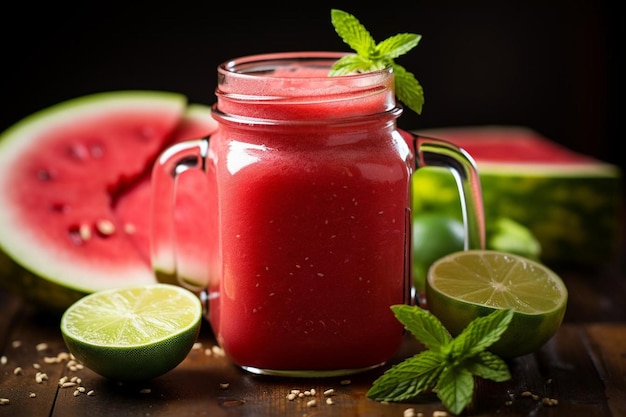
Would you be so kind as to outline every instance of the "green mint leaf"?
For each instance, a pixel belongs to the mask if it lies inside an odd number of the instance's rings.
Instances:
[[[364,68],[368,68],[369,71],[374,71],[378,69],[384,69],[384,67],[380,68],[373,67],[378,63],[367,60],[358,55],[346,55],[335,62],[328,75],[335,76],[348,74],[360,72]]]
[[[475,356],[466,360],[464,364],[473,375],[480,377],[484,379],[489,379],[498,382],[506,381],[511,379],[511,375],[506,362],[496,355],[488,351],[484,351],[479,353]]]
[[[438,353],[432,351],[426,350],[393,366],[375,381],[367,393],[367,397],[380,401],[404,401],[416,398],[419,394],[431,391],[435,386],[442,370],[442,356]]]
[[[424,351],[393,366],[375,381],[366,395],[378,401],[405,401],[414,399],[422,393],[434,391],[447,409],[454,414],[460,414],[472,400],[475,385],[474,376],[499,382],[509,380],[511,376],[506,362],[485,349],[499,339],[501,335],[507,328],[513,317],[513,309],[497,310],[486,316],[475,318],[454,340],[436,317],[431,313],[417,306],[403,305],[393,305],[391,308],[397,319],[419,340],[429,349]]]
[[[376,50],[379,56],[382,58],[394,59],[405,54],[412,49],[417,46],[417,45],[421,39],[421,35],[409,33],[402,33],[390,37],[382,41],[376,46]]]
[[[341,10],[331,9],[331,21],[337,33],[347,45],[351,47],[356,53],[357,58],[344,57],[337,62],[330,71],[331,76],[345,75],[350,73],[367,72],[383,69],[391,66],[394,72],[395,90],[398,100],[417,113],[421,114],[424,102],[424,94],[423,89],[413,74],[407,71],[401,66],[395,63],[396,58],[405,54],[416,46],[421,39],[421,35],[409,33],[403,33],[392,36],[377,44],[369,32],[355,16]]]
[[[394,305],[390,307],[396,317],[413,335],[417,339],[429,349],[436,352],[440,352],[444,346],[448,345],[453,340],[449,333],[437,318],[431,313],[417,306],[401,305]]]
[[[421,114],[423,106],[425,101],[422,87],[413,74],[409,72],[403,67],[397,64],[393,64],[396,94],[399,100],[412,110],[419,114]]]
[[[437,395],[447,409],[454,414],[460,414],[463,410],[472,400],[474,388],[474,378],[470,371],[459,366],[460,367],[449,367],[444,369],[435,388]]]
[[[461,359],[475,355],[483,351],[497,341],[507,328],[513,317],[513,309],[507,309],[505,310],[497,310],[486,316],[479,317],[473,320],[451,343],[451,352],[454,357]]]
[[[367,58],[371,52],[375,50],[376,43],[371,35],[365,27],[352,15],[341,10],[335,9],[331,9],[331,21],[337,33],[343,40],[347,44],[359,55]]]

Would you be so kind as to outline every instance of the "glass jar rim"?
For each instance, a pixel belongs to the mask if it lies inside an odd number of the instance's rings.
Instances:
[[[391,67],[375,71],[336,76],[329,75],[329,71],[336,61],[349,54],[340,52],[308,51],[282,52],[245,56],[225,62],[218,67],[218,84],[215,91],[217,98],[216,116],[223,120],[233,117],[242,120],[247,117],[256,120],[290,120],[294,123],[298,121],[349,119],[355,117],[387,114],[391,116],[396,114],[397,105],[394,94],[394,86],[393,71]]]
[[[296,62],[300,63],[311,62],[327,62],[326,68],[330,68],[331,64],[344,56],[355,55],[351,52],[323,51],[297,51],[293,52],[281,52],[258,54],[238,57],[221,63],[218,67],[218,74],[231,77],[243,78],[264,76],[269,70],[277,68],[281,63]],[[392,73],[392,68],[388,66],[382,69],[364,72],[358,72],[342,75],[342,77],[355,78],[369,78],[381,76]],[[274,78],[304,78],[314,80],[318,79],[320,80],[329,78],[326,76],[314,76],[306,75],[302,77],[291,74],[289,76],[265,75]],[[265,67],[266,71],[262,71]]]

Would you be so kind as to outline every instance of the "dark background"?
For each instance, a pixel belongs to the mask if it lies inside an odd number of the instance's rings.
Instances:
[[[401,31],[422,34],[420,45],[397,61],[415,74],[425,89],[426,103],[421,117],[408,111],[400,118],[400,127],[410,129],[483,124],[525,125],[573,149],[625,167],[618,151],[617,76],[617,9],[606,0],[536,1],[458,1],[300,2],[259,4],[236,0],[193,2],[179,1],[155,2],[117,1],[84,2],[80,5],[22,3],[2,6],[0,37],[2,52],[0,131],[31,113],[70,98],[101,91],[125,89],[159,89],[185,93],[192,102],[213,104],[216,81],[215,68],[222,61],[248,54],[298,50],[350,50],[335,33],[330,21],[330,8],[338,8],[354,14],[378,41]]]

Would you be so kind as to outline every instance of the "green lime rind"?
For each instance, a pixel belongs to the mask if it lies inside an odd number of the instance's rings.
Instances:
[[[88,344],[63,336],[69,350],[83,365],[102,376],[115,381],[143,381],[152,379],[162,375],[173,369],[185,359],[197,338],[199,328],[194,332],[185,332],[162,340],[158,346],[132,347],[121,347],[109,348],[105,351],[95,345]],[[166,351],[167,355],[162,354]]]
[[[489,351],[503,358],[509,359],[525,355],[534,352],[551,339],[561,325],[565,313],[564,309],[545,314],[538,314],[534,315],[516,312],[508,328],[498,341],[489,347]],[[452,336],[457,336],[474,318],[485,316],[493,312],[497,308],[481,306],[474,306],[448,298],[439,293],[433,292],[427,284],[426,291],[426,297],[429,309],[442,323]]]

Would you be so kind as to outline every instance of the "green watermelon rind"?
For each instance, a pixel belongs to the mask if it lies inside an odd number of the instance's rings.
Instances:
[[[61,264],[65,261],[56,258],[55,253],[42,246],[37,246],[37,240],[29,236],[24,229],[20,230],[14,223],[9,210],[3,209],[0,213],[0,284],[41,308],[61,311],[82,296],[106,287],[107,278],[115,274],[124,274],[131,282],[138,283],[142,282],[149,283],[155,282],[154,274],[148,264],[135,270],[115,270],[113,265],[104,265],[100,268],[87,262],[83,265],[74,265],[70,268]],[[0,134],[0,169],[26,149],[33,145],[24,137],[31,137],[42,129],[50,129],[78,119],[82,116],[99,115],[111,108],[118,112],[121,106],[129,106],[133,108],[151,109],[176,112],[182,116],[187,106],[187,98],[182,94],[164,91],[136,90],[126,90],[92,94],[68,100],[54,105],[27,116],[10,127]],[[85,279],[82,275],[86,270],[90,273],[89,285],[85,285]],[[7,208],[7,203],[2,203],[3,197],[0,193],[0,206]],[[72,276],[67,275],[68,270],[73,272]],[[0,174],[0,187],[3,181]],[[83,285],[75,284],[82,281]]]
[[[478,168],[483,196],[486,219],[507,217],[525,226],[534,234],[541,244],[541,260],[547,263],[584,264],[596,265],[614,260],[619,251],[621,242],[622,180],[620,169],[613,165],[600,162],[592,164],[557,165],[479,163]],[[451,173],[443,168],[425,167],[416,172],[413,181],[413,209],[415,214],[432,211],[440,212],[460,218],[460,203],[455,182]]]

